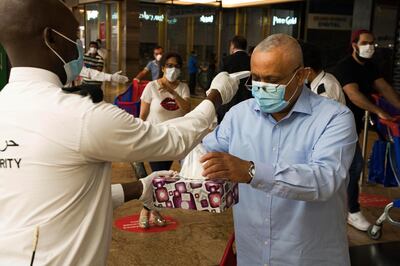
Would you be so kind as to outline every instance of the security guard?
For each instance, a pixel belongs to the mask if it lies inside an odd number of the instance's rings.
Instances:
[[[236,92],[238,83],[226,73],[219,74],[213,81],[206,100],[186,116],[156,126],[135,118],[119,108],[104,102],[95,103],[88,97],[64,92],[61,88],[76,78],[82,68],[83,48],[76,36],[78,24],[70,10],[59,0],[9,0],[0,2],[0,42],[5,48],[13,66],[9,82],[0,94],[0,112],[2,116],[0,130],[0,265],[26,265],[34,258],[34,265],[105,265],[111,237],[112,219],[111,180],[111,161],[147,161],[180,159],[196,145],[208,131],[215,116],[215,108],[229,101]],[[151,200],[151,176],[140,181],[120,186],[124,201],[141,198],[142,202]],[[35,239],[35,252],[33,257],[32,243]]]

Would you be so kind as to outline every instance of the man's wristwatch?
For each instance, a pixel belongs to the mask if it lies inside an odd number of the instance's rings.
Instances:
[[[247,183],[250,183],[254,177],[255,175],[255,165],[253,161],[250,161],[250,166],[248,172],[250,179]]]

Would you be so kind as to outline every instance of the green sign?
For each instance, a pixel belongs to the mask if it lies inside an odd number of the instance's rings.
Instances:
[[[7,81],[8,76],[8,72],[7,74],[8,69],[7,58],[6,53],[2,46],[0,46],[0,90],[7,84],[8,80]]]

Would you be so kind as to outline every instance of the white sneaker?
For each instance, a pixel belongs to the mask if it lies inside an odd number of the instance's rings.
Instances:
[[[353,213],[348,213],[347,223],[361,231],[367,231],[370,225],[371,225],[366,219],[360,211],[359,212]]]

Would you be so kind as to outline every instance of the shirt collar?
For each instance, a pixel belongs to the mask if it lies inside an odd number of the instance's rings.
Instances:
[[[63,86],[58,76],[54,73],[44,69],[31,67],[12,67],[11,70],[10,74],[9,83],[16,82],[32,81],[41,82],[48,82],[55,85],[56,86],[61,88]]]
[[[311,109],[311,105],[309,100],[310,94],[310,90],[304,85],[303,84],[302,91],[295,104],[287,116],[288,117],[294,112],[309,114],[311,114],[312,110]],[[261,112],[259,105],[254,101],[254,110],[258,112]]]
[[[310,85],[312,89],[313,88],[318,85],[324,76],[325,75],[325,71],[323,69],[314,79],[311,83]]]

